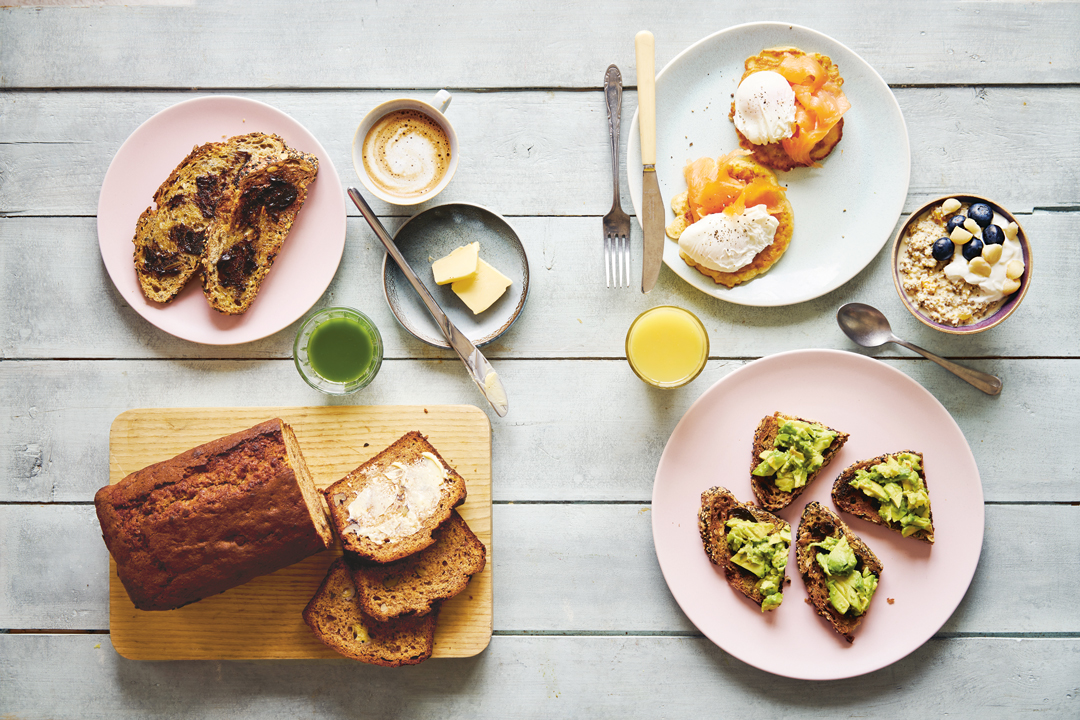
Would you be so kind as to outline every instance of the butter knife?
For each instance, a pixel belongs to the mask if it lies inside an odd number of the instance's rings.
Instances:
[[[650,31],[640,31],[635,37],[635,44],[638,102],[638,115],[641,155],[643,167],[641,214],[640,220],[643,230],[642,292],[647,293],[653,288],[658,278],[663,260],[665,229],[665,211],[655,172],[656,151],[654,37]]]
[[[463,362],[472,378],[499,418],[505,416],[508,410],[507,396],[500,378],[484,356],[467,337],[456,328],[415,273],[362,195],[354,188],[348,188],[348,194],[385,248],[419,296],[451,347]]]

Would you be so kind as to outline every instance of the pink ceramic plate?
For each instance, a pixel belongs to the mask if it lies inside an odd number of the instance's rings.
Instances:
[[[336,171],[325,149],[304,127],[283,112],[261,102],[233,96],[209,96],[181,102],[154,115],[133,132],[117,152],[103,181],[98,208],[99,245],[106,269],[125,302],[155,326],[179,338],[206,344],[221,345],[249,342],[271,335],[293,323],[317,302],[335,275],[344,248],[346,216],[343,191]],[[279,134],[291,147],[318,156],[319,173],[286,241],[251,308],[243,315],[229,316],[218,313],[206,303],[197,277],[170,303],[165,305],[147,300],[139,287],[133,264],[133,236],[138,217],[151,203],[154,192],[195,145],[256,131]]]
[[[983,494],[978,470],[964,435],[944,407],[918,383],[882,362],[850,352],[809,350],[778,354],[751,363],[716,383],[689,409],[672,434],[659,463],[653,491],[653,538],[667,586],[688,617],[713,643],[752,666],[786,677],[821,680],[851,677],[882,668],[916,650],[944,624],[964,596],[979,560],[984,526]],[[910,449],[923,452],[937,540],[932,547],[843,513],[840,517],[869,545],[884,565],[880,583],[867,617],[850,645],[805,602],[806,589],[797,569],[793,546],[788,565],[789,584],[781,607],[763,616],[758,607],[729,586],[721,569],[712,565],[704,552],[696,523],[701,491],[715,485],[725,486],[744,502],[754,502],[749,477],[754,430],[761,419],[777,410],[823,423],[850,433],[848,442],[807,491],[779,515],[791,523],[794,537],[804,505],[815,499],[835,511],[830,496],[833,481],[849,464],[884,453]]]

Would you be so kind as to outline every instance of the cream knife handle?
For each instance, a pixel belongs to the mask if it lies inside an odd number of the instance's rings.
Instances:
[[[635,37],[636,66],[638,99],[638,114],[640,139],[642,165],[654,165],[656,156],[655,131],[655,84],[654,35],[648,31],[639,31]]]

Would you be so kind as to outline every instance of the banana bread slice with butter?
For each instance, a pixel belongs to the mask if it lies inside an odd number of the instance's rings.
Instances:
[[[452,511],[450,518],[434,532],[435,542],[426,549],[395,562],[375,565],[354,562],[350,564],[353,579],[359,595],[359,601],[364,613],[382,622],[407,613],[426,614],[441,601],[455,596],[464,590],[472,576],[482,571],[486,564],[486,548],[456,511]]]
[[[116,563],[118,576],[136,608],[143,610],[171,610],[229,589],[260,575],[271,573],[329,547],[334,539],[323,504],[291,428],[280,419],[274,419],[205,444],[131,474],[115,484],[99,489],[94,500],[104,540]]]
[[[433,532],[449,518],[453,508],[463,503],[466,497],[466,482],[441,456],[420,432],[412,431],[323,491],[329,505],[331,520],[345,550],[364,560],[384,563],[398,560],[428,547],[434,542]]]
[[[379,622],[364,614],[358,602],[357,592],[344,557],[340,557],[332,563],[320,587],[303,611],[303,618],[319,640],[343,656],[366,663],[392,667],[417,664],[430,657],[434,647],[434,634],[438,608],[426,615],[407,615],[384,622]]]

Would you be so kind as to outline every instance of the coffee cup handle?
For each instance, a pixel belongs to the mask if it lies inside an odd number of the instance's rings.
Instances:
[[[445,112],[451,101],[452,97],[451,93],[443,89],[438,92],[432,99],[430,104],[443,113]]]

